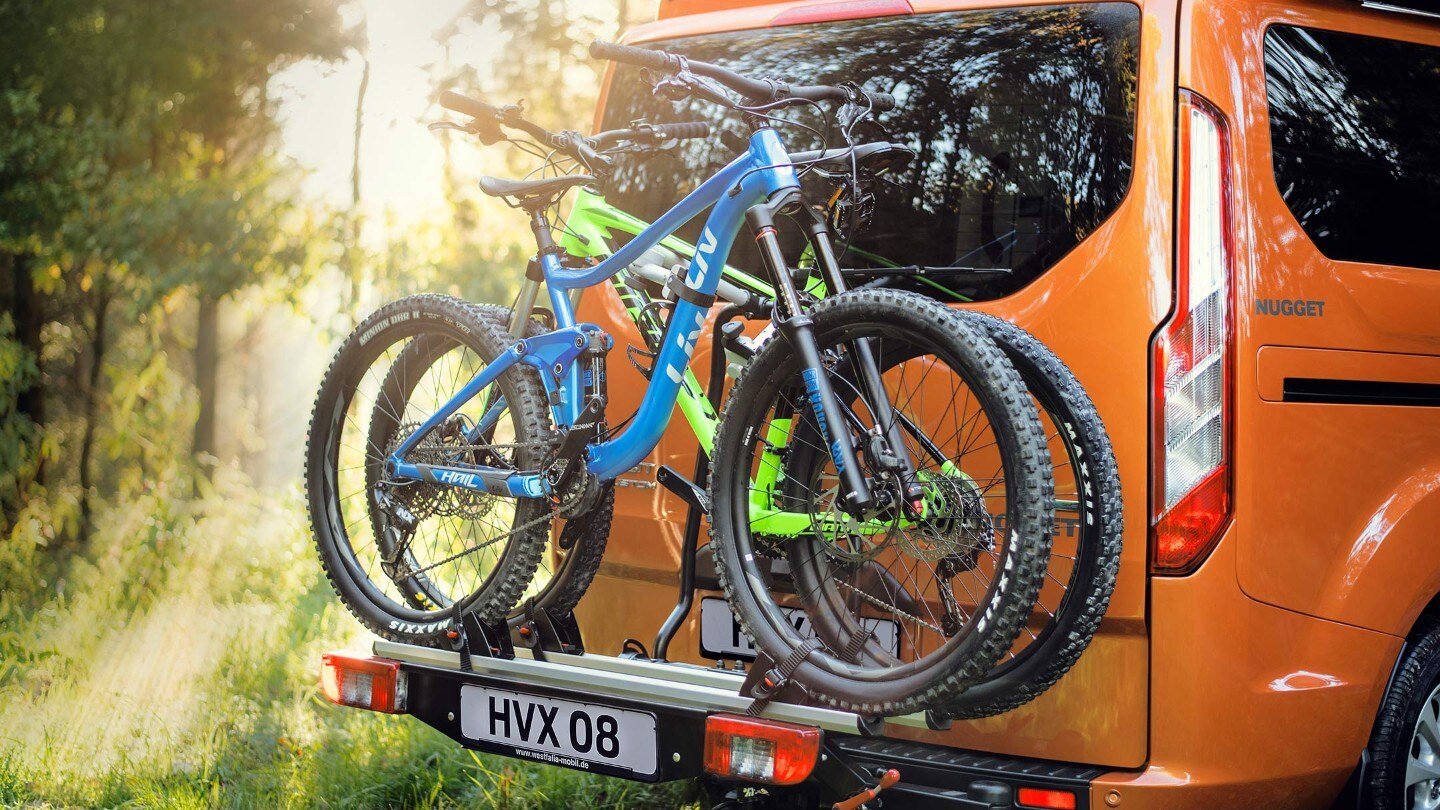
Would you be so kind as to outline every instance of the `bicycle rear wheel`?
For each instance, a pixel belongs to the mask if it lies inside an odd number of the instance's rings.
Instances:
[[[780,337],[767,342],[748,367],[729,398],[717,439],[712,484],[712,537],[723,585],[742,626],[759,648],[776,661],[803,655],[792,676],[815,697],[838,707],[872,715],[900,714],[944,704],[986,673],[1012,645],[1031,609],[1045,572],[1054,510],[1050,464],[1038,420],[1015,370],[983,332],[921,295],[868,289],[826,299],[811,312],[823,363],[847,415],[846,421],[867,477],[899,503],[899,484],[881,462],[887,448],[873,437],[892,419],[899,419],[924,492],[925,514],[914,520],[892,505],[858,517],[843,512],[834,462],[806,397],[799,358]],[[876,413],[855,383],[856,342],[864,340],[879,359],[894,414]]]
[[[557,615],[571,613],[595,576],[607,543],[613,514],[614,490],[608,484],[593,507],[585,514],[574,518],[576,528],[566,535],[571,519],[555,518],[536,571],[516,607],[509,612],[509,622],[517,626],[525,620],[525,609],[532,605]],[[454,342],[437,337],[411,340],[390,368],[381,387],[379,401],[396,404],[396,408],[374,408],[370,425],[369,442],[376,447],[390,446],[403,426],[399,415],[408,411],[412,397],[425,398],[424,384],[455,348]],[[423,577],[396,582],[408,603],[417,608],[445,600]],[[498,329],[509,331],[512,309],[495,305],[471,304],[474,317],[488,321]],[[367,466],[367,485],[373,490],[383,478],[383,464],[373,463]],[[376,509],[371,511],[375,535],[381,539],[382,551],[387,550],[387,534],[378,523],[384,515]],[[538,388],[541,384],[536,371],[529,366],[517,366],[511,373],[531,377]],[[534,337],[546,331],[540,323],[527,319],[526,337]]]
[[[972,719],[999,714],[1025,704],[1049,689],[1073,666],[1090,643],[1107,608],[1115,586],[1122,546],[1123,506],[1116,462],[1107,432],[1090,398],[1073,373],[1052,351],[1026,331],[1000,318],[972,311],[955,311],[955,316],[976,323],[986,331],[1015,366],[1035,401],[1053,461],[1057,525],[1047,575],[1029,622],[1013,646],[987,675],[938,711],[943,717]]]
[[[309,510],[317,547],[328,577],[348,608],[370,629],[387,638],[425,644],[441,644],[458,611],[474,612],[486,621],[500,620],[518,602],[537,567],[552,517],[549,503],[542,500],[507,498],[427,481],[394,479],[387,469],[386,460],[424,421],[512,343],[501,329],[462,300],[422,294],[388,304],[362,322],[342,346],[323,380],[312,417],[306,468]],[[416,464],[476,464],[521,470],[538,469],[549,437],[547,411],[536,378],[517,368],[506,372],[443,424],[422,437],[405,458]],[[387,381],[411,376],[394,367],[424,357],[426,370],[411,382],[409,397],[398,401]],[[470,438],[480,425],[488,425],[478,440]]]

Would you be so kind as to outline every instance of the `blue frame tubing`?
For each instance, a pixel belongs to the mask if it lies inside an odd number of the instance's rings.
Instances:
[[[568,292],[604,283],[712,205],[684,284],[700,298],[715,295],[730,250],[750,209],[786,192],[799,191],[799,182],[789,155],[774,128],[764,127],[751,134],[748,151],[712,176],[610,257],[590,268],[564,269],[555,251],[541,251],[540,264],[548,289],[557,328],[547,334],[517,341],[412,433],[388,458],[394,476],[514,497],[540,498],[551,494],[551,485],[543,474],[476,465],[460,467],[408,463],[403,457],[424,437],[518,362],[537,368],[552,401],[552,414],[558,427],[572,428],[581,412],[583,392],[577,360],[593,334],[604,334],[595,324],[576,323]],[[668,426],[708,308],[684,299],[677,301],[669,319],[649,385],[631,425],[614,439],[587,446],[587,471],[605,482],[620,476],[650,454]],[[499,402],[490,408],[498,416]]]

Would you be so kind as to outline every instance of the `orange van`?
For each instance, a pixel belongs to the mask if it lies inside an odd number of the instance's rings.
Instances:
[[[1118,585],[1098,634],[1075,668],[1039,699],[1007,713],[934,731],[901,728],[866,754],[880,766],[904,762],[905,784],[884,806],[949,806],[934,798],[963,783],[1016,772],[1070,791],[1019,793],[1016,806],[1138,808],[1440,807],[1440,175],[1440,18],[1419,2],[1220,0],[1042,3],[1025,0],[851,0],[757,4],[736,0],[661,0],[657,20],[632,30],[627,39],[721,63],[764,49],[854,76],[895,76],[905,124],[886,133],[918,153],[906,186],[880,195],[868,238],[919,265],[932,256],[1010,270],[1003,282],[966,291],[963,305],[1013,321],[1054,349],[1092,395],[1113,441],[1127,510]],[[579,615],[589,648],[609,653],[662,623],[675,605],[684,504],[654,482],[658,465],[690,470],[697,449],[690,433],[674,428],[652,458],[620,481],[610,549]],[[752,654],[702,563],[695,605],[668,646],[668,658],[736,670]],[[597,119],[607,129],[656,112],[657,104],[640,82],[611,83]],[[639,342],[613,295],[586,296],[583,318]],[[622,363],[612,364],[614,412],[633,411],[645,381]],[[618,192],[609,199],[638,215],[664,210],[673,200]]]

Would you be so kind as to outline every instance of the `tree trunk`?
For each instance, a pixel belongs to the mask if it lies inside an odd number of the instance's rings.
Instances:
[[[361,278],[358,243],[361,235],[360,216],[361,190],[361,153],[364,105],[369,83],[371,67],[368,57],[362,55],[363,67],[361,79],[357,93],[354,122],[351,180],[352,194],[349,241],[345,250],[344,261],[349,280],[349,309],[358,318]]]
[[[110,299],[108,292],[102,291],[97,294],[90,348],[90,363],[86,377],[86,387],[84,399],[84,428],[78,466],[80,488],[81,534],[80,540],[83,545],[94,530],[93,520],[94,476],[92,470],[92,459],[96,437],[101,395],[102,368],[108,347],[107,336],[107,321]]]
[[[195,426],[192,451],[202,469],[210,467],[217,452],[216,439],[216,416],[219,325],[219,308],[217,299],[202,294],[198,307],[196,337],[194,353],[194,377],[198,395],[199,409]]]
[[[42,300],[35,289],[31,265],[34,257],[26,254],[17,254],[12,257],[12,287],[11,310],[14,321],[16,339],[33,357],[37,367],[43,372],[42,361],[41,326],[43,322],[41,311]],[[37,425],[43,425],[45,420],[43,375],[27,390],[19,394],[16,409]]]

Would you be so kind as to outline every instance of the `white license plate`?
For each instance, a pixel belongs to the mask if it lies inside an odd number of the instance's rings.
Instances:
[[[701,612],[701,655],[712,659],[741,660],[753,660],[756,655],[755,649],[725,600],[720,598],[708,597],[702,599]],[[892,620],[875,618],[864,618],[863,620],[879,642],[894,654],[898,655],[898,623]],[[801,608],[781,608],[802,637],[810,638],[813,634],[808,618]]]
[[[461,689],[461,734],[480,748],[528,760],[619,776],[654,777],[658,769],[656,717],[652,714],[587,703],[554,699],[466,684]]]

